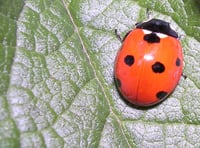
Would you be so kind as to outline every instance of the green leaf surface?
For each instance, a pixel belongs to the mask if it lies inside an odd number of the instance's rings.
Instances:
[[[200,147],[200,49],[200,2],[193,0],[161,0],[157,1],[151,0],[66,0],[28,0],[24,1],[10,0],[0,0],[0,116],[0,147],[8,148],[49,147],[139,147],[181,147],[196,148]],[[115,57],[121,45],[113,32],[116,28],[122,36],[134,27],[134,23],[153,18],[163,19],[171,23],[179,34],[184,52],[184,73],[188,79],[181,78],[179,85],[170,97],[159,105],[145,110],[135,108],[125,103],[118,93],[113,80],[113,70]],[[147,9],[151,12],[147,16]]]

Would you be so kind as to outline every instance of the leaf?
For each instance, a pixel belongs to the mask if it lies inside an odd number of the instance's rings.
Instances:
[[[200,20],[199,1],[179,1],[165,0],[161,1],[145,0],[135,1],[109,0],[105,1],[95,0],[64,0],[60,1],[40,0],[33,1],[29,0],[22,2],[15,0],[0,1],[0,44],[0,115],[0,147],[89,147],[200,147],[200,75],[200,51]],[[113,79],[113,71],[115,56],[121,45],[115,36],[113,29],[117,29],[122,36],[134,27],[135,22],[147,20],[147,8],[150,12],[148,17],[164,19],[171,23],[180,35],[184,53],[185,65],[184,72],[187,76],[186,81],[182,78],[177,88],[169,98],[158,106],[144,110],[138,109],[126,104],[117,92]]]

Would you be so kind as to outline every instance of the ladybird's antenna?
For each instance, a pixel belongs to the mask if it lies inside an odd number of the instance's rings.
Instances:
[[[152,16],[152,10],[151,12],[150,8],[146,8],[146,19],[148,20],[152,19],[151,14]]]

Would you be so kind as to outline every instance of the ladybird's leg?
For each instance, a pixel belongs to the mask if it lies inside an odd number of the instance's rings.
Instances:
[[[118,40],[122,43],[123,41],[121,37],[118,33],[117,29],[115,29],[115,34]]]
[[[115,34],[118,39],[122,44],[126,38],[132,30],[131,30],[128,32],[126,34],[123,38],[122,40],[122,38],[118,33],[116,28],[115,30]]]
[[[187,77],[187,75],[186,75],[183,73],[181,74],[184,79],[188,78]]]

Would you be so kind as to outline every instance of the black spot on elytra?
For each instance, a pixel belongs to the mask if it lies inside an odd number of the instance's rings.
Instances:
[[[168,93],[164,91],[159,91],[156,95],[156,96],[159,100],[164,99],[167,95]]]
[[[161,73],[165,71],[165,67],[164,64],[163,64],[159,62],[156,62],[152,65],[152,69],[154,73]]]
[[[176,66],[180,66],[181,65],[181,61],[178,57],[176,60]]]
[[[134,56],[130,55],[127,55],[124,59],[125,64],[129,66],[132,66],[134,63],[134,59],[135,61]]]
[[[121,87],[121,81],[117,78],[115,78],[115,82],[118,87]]]
[[[158,37],[156,33],[150,33],[152,34],[147,34],[144,36],[144,40],[148,42],[149,43],[159,43],[160,42],[160,38]]]

